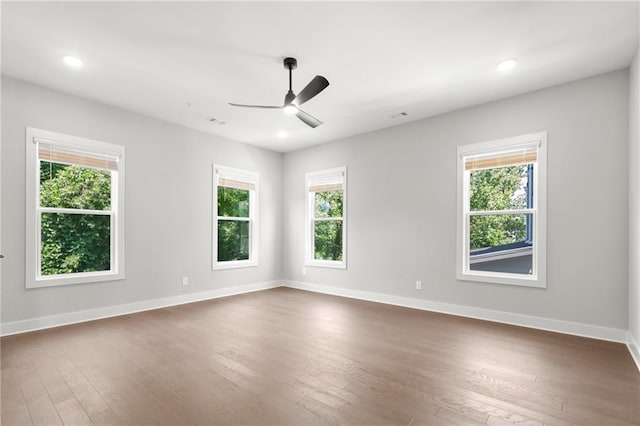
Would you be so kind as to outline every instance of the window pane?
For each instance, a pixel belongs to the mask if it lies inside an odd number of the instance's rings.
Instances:
[[[532,214],[505,214],[504,215],[470,216],[470,235],[469,266],[471,270],[525,274],[532,274],[532,229]]]
[[[249,191],[240,189],[218,186],[218,216],[235,217],[249,217]]]
[[[341,261],[343,256],[342,249],[342,226],[343,224],[341,220],[333,220],[329,221],[314,222],[314,259],[319,260],[328,260]]]
[[[528,206],[527,200],[529,176],[530,174],[528,165],[515,166],[476,170],[470,173],[470,184],[469,191],[471,211],[486,210],[494,210],[521,209],[529,207],[533,207],[531,201]]]
[[[92,168],[40,161],[40,207],[46,207],[97,210],[111,210],[111,172]]]
[[[102,271],[110,271],[111,215],[103,215],[72,214],[52,213],[42,213],[41,218],[41,275],[48,275],[83,272]]]
[[[218,220],[218,261],[249,260],[249,221]]]
[[[343,205],[343,190],[336,190],[334,191],[316,192],[315,195],[314,209],[316,218],[331,217],[342,217]]]

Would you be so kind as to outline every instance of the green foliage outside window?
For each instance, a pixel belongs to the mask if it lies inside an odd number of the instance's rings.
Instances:
[[[47,275],[110,270],[111,250],[111,221],[109,215],[76,214],[68,213],[41,213],[41,275]],[[110,210],[111,198],[111,172],[96,169],[53,163],[42,161],[40,165],[40,207],[96,210]]]
[[[314,221],[314,259],[319,260],[324,260],[341,261],[343,257],[343,243],[342,239],[343,235],[342,228],[343,224],[342,220],[330,220],[326,221]],[[315,192],[314,213],[315,218],[342,218],[343,214],[343,191],[338,190],[334,191]]]
[[[249,242],[249,220],[244,220],[222,219],[222,217],[237,218],[249,218],[250,200],[250,191],[246,190],[219,186],[217,199],[218,205],[218,261],[248,260],[250,256]]]
[[[250,192],[247,190],[218,186],[218,216],[233,217],[249,217],[249,206]]]
[[[526,183],[527,165],[513,166],[472,171],[470,178],[470,211],[491,210],[526,209],[526,194],[524,190]],[[526,240],[526,227],[525,214],[502,214],[500,215],[472,216],[470,223],[470,250],[502,245]]]

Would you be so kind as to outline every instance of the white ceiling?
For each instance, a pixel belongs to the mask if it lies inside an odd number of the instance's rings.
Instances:
[[[110,3],[3,3],[2,8],[2,74],[14,77],[228,138],[283,152],[391,126],[629,66],[638,43],[638,2],[530,2],[469,3],[413,2],[313,3],[309,2],[211,3],[116,2]],[[287,74],[281,63],[285,55],[298,58],[298,69],[293,72],[294,91],[298,91],[317,74],[325,76],[332,84],[303,108],[326,123],[315,130],[278,110],[253,110],[230,107],[226,102],[280,104],[288,88]],[[518,57],[518,67],[507,74],[496,71],[497,62],[508,57]],[[68,69],[60,59],[69,53],[84,60],[82,69]],[[390,118],[400,112],[408,113],[407,117]],[[226,125],[209,122],[214,117]]]

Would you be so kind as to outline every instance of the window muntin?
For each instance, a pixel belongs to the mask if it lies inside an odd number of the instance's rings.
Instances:
[[[338,168],[310,173],[306,174],[307,200],[306,254],[306,264],[310,265],[342,268],[346,268],[346,248],[346,167]]]
[[[213,269],[218,269],[257,266],[257,187],[258,177],[257,173],[232,168],[218,165],[214,165],[214,192],[215,196],[214,205],[214,227],[215,231],[213,249]]]
[[[545,251],[544,230],[545,187],[546,133],[541,133],[502,140],[466,146],[458,148],[459,160],[459,222],[458,279],[541,287],[545,287]]]
[[[120,279],[124,278],[124,147],[116,145],[30,128],[27,131],[27,261],[27,288],[43,287]]]

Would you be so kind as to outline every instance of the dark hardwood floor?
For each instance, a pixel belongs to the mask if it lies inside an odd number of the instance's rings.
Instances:
[[[1,338],[1,425],[177,424],[275,424],[512,425],[640,425],[640,376],[625,345],[283,288],[270,290]]]

